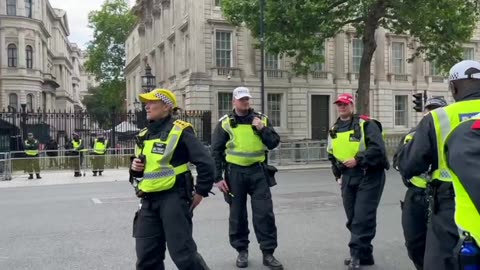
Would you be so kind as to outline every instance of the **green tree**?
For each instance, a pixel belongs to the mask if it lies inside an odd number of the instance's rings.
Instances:
[[[103,4],[100,10],[90,12],[89,17],[89,27],[93,29],[93,40],[88,44],[87,51],[88,59],[85,64],[86,71],[96,76],[94,77],[100,82],[99,86],[88,90],[92,94],[83,99],[88,111],[104,127],[109,122],[111,109],[116,107],[117,111],[124,109],[123,102],[126,95],[126,87],[123,70],[125,65],[125,42],[137,19],[130,11],[127,1],[123,0],[106,0]]]
[[[446,70],[457,61],[461,59],[462,44],[470,39],[475,28],[478,15],[478,0],[321,0],[266,0],[265,22],[266,26],[265,41],[267,51],[290,57],[295,57],[294,70],[297,74],[307,74],[312,64],[324,60],[316,52],[320,49],[325,39],[333,37],[345,30],[348,25],[355,28],[357,34],[363,41],[363,53],[361,58],[358,89],[357,108],[359,112],[369,114],[369,99],[371,64],[372,59],[377,46],[375,36],[376,31],[380,26],[395,34],[406,34],[412,36],[415,52],[409,60],[410,62],[417,57],[421,57],[429,61],[435,61],[442,70]],[[259,36],[260,23],[259,0],[222,0],[222,9],[227,19],[235,25],[245,24],[253,33],[255,37]]]

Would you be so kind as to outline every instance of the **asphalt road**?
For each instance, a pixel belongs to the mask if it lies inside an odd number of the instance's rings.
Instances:
[[[25,269],[45,270],[84,269],[134,269],[135,259],[134,240],[131,236],[133,215],[138,206],[138,200],[134,197],[130,186],[125,182],[111,182],[8,188],[0,188],[0,269],[14,270]],[[277,186],[273,188],[274,204],[278,230],[279,246],[275,254],[284,264],[286,270],[344,270],[343,259],[348,253],[347,244],[349,237],[345,224],[346,220],[338,187],[328,170],[279,172]],[[374,252],[377,265],[363,269],[413,270],[405,251],[400,219],[399,200],[403,197],[405,190],[396,172],[390,172],[388,178],[378,215],[377,237],[374,241]],[[206,199],[194,213],[194,234],[199,250],[211,268],[217,270],[236,269],[234,265],[236,253],[228,244],[228,208],[220,195]],[[261,254],[251,227],[250,241],[250,270],[267,269],[262,265]],[[176,269],[168,257],[166,269]]]

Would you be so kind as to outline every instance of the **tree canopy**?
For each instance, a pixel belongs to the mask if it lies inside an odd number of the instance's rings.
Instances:
[[[434,61],[443,70],[448,70],[453,64],[461,59],[462,44],[470,40],[476,25],[479,7],[477,0],[321,0],[265,0],[266,4],[265,13],[265,42],[267,51],[296,58],[293,69],[297,74],[305,74],[309,72],[312,64],[323,61],[323,57],[316,52],[322,48],[325,39],[334,37],[349,27],[353,27],[356,31],[357,36],[363,40],[363,52],[360,64],[359,84],[357,102],[357,110],[363,113],[369,113],[370,68],[373,55],[376,49],[376,43],[375,34],[377,29],[381,27],[394,34],[405,34],[410,36],[415,52],[410,60],[416,57],[421,57],[429,61]],[[260,7],[259,0],[222,0],[222,9],[227,19],[235,25],[245,24],[252,32],[255,37],[259,37],[260,21]]]

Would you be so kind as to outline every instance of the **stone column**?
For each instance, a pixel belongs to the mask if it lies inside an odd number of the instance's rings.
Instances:
[[[0,46],[4,49],[0,50],[0,67],[6,67],[8,63],[7,62],[7,49],[8,44],[6,44],[5,35],[5,29],[0,29]]]
[[[335,38],[335,77],[337,80],[340,79],[346,79],[345,66],[345,41],[346,37],[344,33],[339,33]]]
[[[23,29],[19,29],[18,32],[18,38],[17,57],[17,66],[20,68],[26,68],[26,64],[25,45],[25,34]]]

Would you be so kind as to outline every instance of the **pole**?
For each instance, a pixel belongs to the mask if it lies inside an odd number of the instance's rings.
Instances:
[[[266,113],[265,106],[265,88],[264,73],[265,65],[264,67],[265,47],[265,36],[264,38],[265,30],[264,10],[265,8],[265,0],[260,0],[260,30],[261,62],[261,72],[260,76],[261,88],[261,109],[263,113]]]
[[[426,103],[428,98],[427,97],[427,90],[424,90],[423,97],[424,100],[423,105],[425,106]]]

